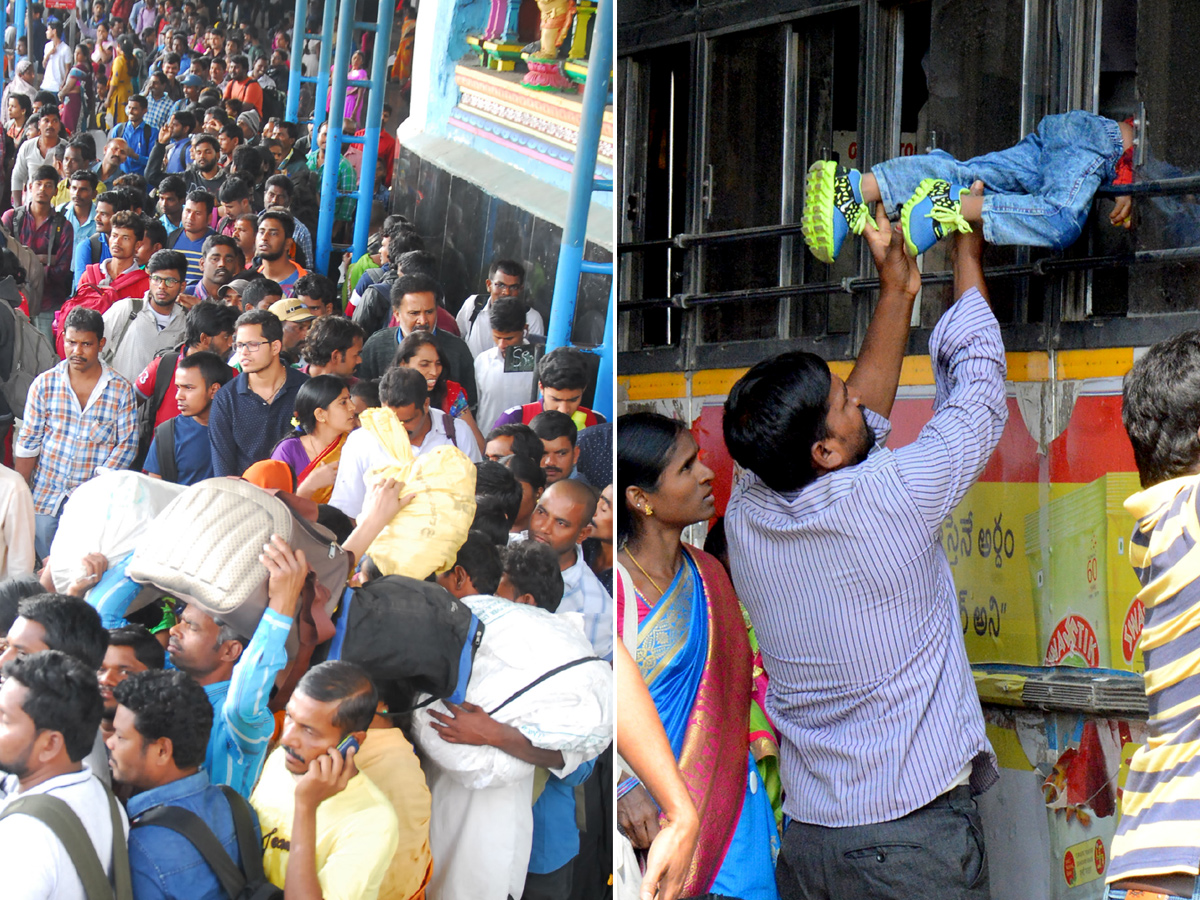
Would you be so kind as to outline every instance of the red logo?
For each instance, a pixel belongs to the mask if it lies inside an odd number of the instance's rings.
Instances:
[[[1135,598],[1131,604],[1125,618],[1122,630],[1122,649],[1125,661],[1131,663],[1143,628],[1145,615],[1144,605],[1140,600]]]
[[[1095,868],[1098,874],[1103,874],[1105,869],[1106,861],[1105,851],[1102,839],[1097,838],[1094,852],[1095,864]]]
[[[1048,643],[1045,658],[1044,665],[1050,666],[1063,665],[1081,665],[1094,668],[1099,667],[1099,645],[1092,625],[1082,616],[1071,614],[1062,619],[1055,627]]]
[[[1067,851],[1064,857],[1064,875],[1068,886],[1074,886],[1076,875],[1076,868],[1074,856],[1071,851]]]

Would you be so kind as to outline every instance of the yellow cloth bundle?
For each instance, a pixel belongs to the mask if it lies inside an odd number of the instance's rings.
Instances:
[[[382,408],[370,408],[360,415],[361,426],[376,437],[395,464],[374,467],[366,475],[368,489],[389,477],[405,483],[404,493],[415,493],[415,497],[384,529],[367,550],[382,574],[424,579],[431,573],[446,571],[453,566],[459,549],[465,541],[475,513],[476,468],[470,458],[453,446],[441,446],[415,457],[406,431],[392,411]]]

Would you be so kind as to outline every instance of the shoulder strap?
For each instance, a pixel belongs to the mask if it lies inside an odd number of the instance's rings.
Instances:
[[[26,208],[22,205],[15,209],[12,221],[12,230],[14,235],[16,235],[27,212]]]
[[[91,840],[78,817],[66,802],[49,794],[31,794],[19,798],[8,805],[0,815],[1,819],[16,814],[27,815],[39,820],[49,828],[64,846],[81,881],[88,900],[112,900],[113,891]],[[117,830],[113,835],[113,847],[116,848],[122,835],[118,813],[117,818]]]
[[[181,807],[164,805],[153,808],[139,817],[133,827],[141,827],[153,825],[167,828],[185,837],[204,858],[229,897],[237,898],[246,886],[246,879],[206,823],[194,813]]]
[[[99,263],[102,250],[102,243],[99,235],[93,235],[90,240],[90,249],[93,263]]]
[[[229,785],[219,785],[229,804],[233,818],[243,872],[248,883],[253,884],[266,880],[262,862],[262,847],[256,836],[253,815],[247,800]]]
[[[499,711],[533,688],[557,674],[569,669],[590,661],[603,661],[598,657],[592,656],[577,659],[556,667],[540,676],[511,695],[492,709],[487,712],[488,716],[493,716]]]
[[[133,900],[131,869],[128,852],[128,846],[117,800],[110,787],[102,782],[109,804],[112,832],[112,879],[115,886],[115,900]]]
[[[143,298],[130,298],[130,313],[119,321],[116,332],[112,335],[109,342],[114,358],[126,333],[143,309]]]
[[[178,472],[175,455],[175,416],[168,419],[155,429],[156,455],[160,474],[164,481],[178,483]]]
[[[476,295],[474,303],[474,309],[468,324],[468,332],[486,306],[491,295],[486,292],[482,292]]]

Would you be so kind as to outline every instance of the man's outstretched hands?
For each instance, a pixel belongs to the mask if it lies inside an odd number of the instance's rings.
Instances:
[[[967,233],[958,232],[954,235],[951,246],[951,260],[955,265],[961,259],[969,259],[980,260],[982,255],[984,243],[982,223],[975,226],[971,232]],[[969,195],[977,197],[983,196],[985,186],[983,181],[977,179],[970,187]]]
[[[877,203],[875,214],[876,229],[864,228],[863,235],[870,248],[881,282],[881,292],[893,290],[902,292],[914,297],[920,288],[920,274],[915,260],[906,250],[904,238],[899,226],[894,227],[889,221],[882,203]]]

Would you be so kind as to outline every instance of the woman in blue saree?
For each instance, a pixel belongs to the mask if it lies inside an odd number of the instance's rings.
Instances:
[[[777,900],[773,863],[778,837],[768,795],[761,782],[749,746],[749,716],[752,699],[752,656],[741,610],[727,575],[716,558],[681,543],[683,528],[713,516],[712,473],[699,459],[697,443],[683,423],[654,414],[636,413],[618,419],[618,461],[620,561],[629,577],[620,579],[616,597],[618,633],[636,628],[635,657],[651,694],[701,821],[701,833],[685,887],[685,895],[712,893],[747,900]],[[658,809],[637,781],[622,773],[618,796],[618,822],[637,848],[646,848],[658,830]]]

